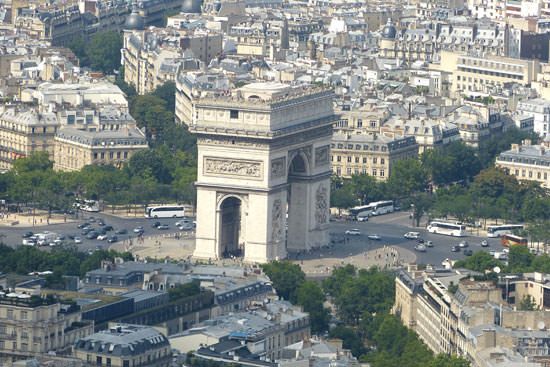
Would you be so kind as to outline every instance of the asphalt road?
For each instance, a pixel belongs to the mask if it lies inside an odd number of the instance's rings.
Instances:
[[[149,219],[141,217],[127,219],[118,217],[103,213],[83,213],[81,219],[69,223],[53,224],[45,226],[9,228],[8,227],[0,228],[0,233],[4,235],[3,242],[11,246],[22,245],[22,235],[31,230],[34,234],[49,231],[61,235],[71,235],[80,237],[82,240],[82,244],[75,245],[84,251],[91,250],[98,248],[108,248],[111,244],[106,241],[92,240],[85,239],[86,236],[81,234],[82,230],[77,228],[78,224],[88,221],[89,217],[103,220],[105,224],[113,226],[114,230],[106,233],[113,236],[118,229],[126,229],[128,233],[121,235],[116,234],[119,241],[125,240],[129,238],[136,238],[137,234],[133,233],[133,229],[139,226],[143,226],[144,230],[144,236],[149,236],[154,234],[169,233],[174,233],[178,231],[174,224],[180,219],[169,218]],[[167,230],[160,230],[152,228],[152,224],[158,221],[171,227]],[[92,228],[97,229],[101,227],[96,223],[91,223]],[[67,238],[64,243],[72,244],[74,242]]]
[[[300,259],[315,258],[326,256],[343,258],[387,245],[393,245],[414,251],[416,240],[407,240],[403,236],[406,232],[413,231],[420,232],[423,239],[433,241],[434,247],[424,252],[415,252],[418,263],[430,264],[438,266],[447,258],[455,260],[464,258],[463,252],[455,253],[450,251],[451,247],[458,244],[462,239],[468,241],[470,250],[475,251],[503,250],[498,239],[489,239],[472,235],[461,238],[456,238],[428,233],[424,227],[418,228],[413,228],[408,212],[398,212],[371,218],[369,222],[330,222],[330,228],[331,236],[335,239],[348,239],[342,242],[334,244],[331,248],[318,250],[308,254],[302,254],[297,257]],[[22,245],[22,234],[28,231],[38,233],[46,230],[58,234],[80,236],[83,243],[76,246],[84,251],[92,250],[98,248],[107,248],[111,245],[107,241],[89,240],[84,237],[76,226],[91,216],[97,219],[101,218],[105,223],[114,227],[114,231],[107,234],[111,235],[118,229],[126,229],[129,233],[125,235],[117,235],[119,241],[138,237],[132,230],[138,226],[144,226],[144,236],[148,236],[163,233],[175,233],[177,229],[174,224],[178,220],[171,218],[162,219],[132,218],[122,218],[103,213],[84,213],[84,218],[75,222],[36,227],[6,228],[0,229],[0,233],[4,235],[3,242],[12,246]],[[344,234],[346,230],[355,228],[361,230],[361,236],[348,236]],[[170,226],[169,230],[158,230],[151,227],[156,221]],[[371,240],[366,237],[370,234],[378,234],[382,240]],[[490,246],[484,249],[479,245],[483,239],[488,240]],[[92,223],[93,228],[98,228],[97,223]],[[68,244],[73,242],[67,239]]]
[[[429,233],[424,227],[413,227],[408,212],[398,212],[372,218],[367,222],[331,222],[331,235],[336,239],[347,238],[348,240],[334,245],[330,250],[332,256],[343,257],[388,245],[398,246],[413,251],[417,241],[405,239],[403,235],[410,231],[420,232],[421,238],[432,241],[434,246],[425,252],[414,251],[417,257],[417,263],[429,264],[440,266],[442,261],[448,258],[454,260],[466,258],[462,251],[456,253],[451,251],[451,247],[463,240],[467,241],[472,251],[488,251],[492,250],[501,251],[502,247],[498,239],[491,239],[474,235],[460,238],[434,234]],[[358,229],[362,232],[360,236],[351,236],[343,234],[349,229]],[[370,240],[367,236],[371,234],[378,234],[382,240]],[[482,240],[487,240],[490,245],[486,248],[482,248],[480,244]]]

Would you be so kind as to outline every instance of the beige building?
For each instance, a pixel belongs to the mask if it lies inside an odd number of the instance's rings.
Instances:
[[[468,274],[452,271],[435,271],[430,266],[424,271],[419,271],[415,265],[410,265],[408,270],[399,272],[396,278],[396,296],[392,312],[400,317],[405,326],[415,331],[419,337],[434,353],[457,354],[471,361],[473,367],[488,367],[513,365],[517,362],[527,363],[516,365],[527,367],[536,366],[535,362],[549,357],[548,348],[550,337],[547,326],[550,321],[550,313],[542,310],[524,311],[516,309],[523,295],[530,294],[541,309],[550,303],[550,291],[547,286],[548,277],[541,274],[527,274],[523,277],[500,277],[499,282],[485,281],[478,281],[468,278]],[[503,364],[493,364],[495,359],[500,359]]]
[[[15,107],[3,109],[0,115],[0,170],[7,170],[11,168],[15,159],[29,156],[34,152],[47,152],[52,158],[54,150],[53,145],[54,141],[54,137],[58,129],[58,124],[57,119],[54,113],[40,113],[35,109],[21,110]]]
[[[505,169],[507,173],[522,181],[532,181],[540,183],[542,187],[550,188],[550,138],[547,137],[540,145],[532,145],[530,140],[526,140],[521,144],[513,144],[510,150],[501,153],[496,159],[495,166]]]
[[[188,70],[195,70],[199,68],[198,60],[208,65],[212,59],[219,56],[222,51],[222,34],[204,30],[187,31],[168,28],[154,28],[145,30],[124,31],[124,43],[122,55],[125,69],[124,78],[127,83],[134,86],[139,94],[144,94],[152,91],[158,86],[168,81],[176,81],[177,72],[181,68]]]
[[[342,177],[350,177],[355,174],[365,174],[373,176],[379,180],[384,181],[390,176],[392,167],[398,160],[418,157],[418,147],[414,137],[401,137],[391,138],[381,135],[373,133],[339,133],[333,135],[331,147],[331,158],[333,174]]]
[[[413,136],[418,145],[418,153],[421,154],[427,150],[442,147],[452,142],[460,139],[460,135],[458,127],[454,124],[443,119],[438,119],[426,117],[421,117],[417,116],[410,119],[402,119],[398,118],[389,120],[380,128],[380,133],[387,137],[393,138],[407,136]]]
[[[152,327],[140,325],[122,324],[113,324],[107,329],[79,339],[74,345],[73,355],[83,361],[85,366],[114,367],[130,367],[137,366],[160,367],[170,367],[172,360],[172,352],[168,339],[162,334]]]
[[[479,95],[479,93],[489,94],[494,87],[503,87],[507,83],[515,83],[520,85],[527,86],[537,78],[540,66],[538,60],[525,60],[513,58],[486,55],[484,56],[474,56],[463,53],[455,52],[441,51],[441,62],[439,66],[442,71],[453,73],[451,89],[451,94],[460,95]]]
[[[147,140],[142,131],[137,128],[129,128],[125,127],[118,130],[108,130],[94,131],[80,130],[68,127],[59,130],[55,137],[54,160],[54,169],[64,171],[74,171],[79,170],[87,165],[112,165],[119,168],[126,162],[138,151],[148,148]]]
[[[41,355],[50,352],[65,352],[70,351],[70,347],[78,338],[85,337],[93,332],[93,322],[82,322],[81,314],[78,307],[74,305],[64,305],[55,299],[19,293],[10,293],[0,292],[0,363]]]

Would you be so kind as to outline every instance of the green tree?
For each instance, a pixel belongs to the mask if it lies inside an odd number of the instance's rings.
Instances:
[[[428,367],[470,367],[470,363],[466,360],[462,358],[455,356],[451,356],[439,354],[428,365]]]
[[[361,356],[367,351],[361,338],[354,329],[349,327],[343,326],[338,326],[332,329],[331,329],[329,334],[331,338],[337,338],[343,340],[343,347],[351,351],[354,356]]]
[[[261,265],[264,272],[270,279],[278,295],[282,297],[283,299],[288,300],[293,303],[296,303],[297,299],[297,295],[296,293],[298,288],[305,280],[305,275],[299,265],[294,264],[289,261],[275,261]]]
[[[515,245],[510,247],[508,266],[509,272],[526,272],[530,271],[534,255],[530,253],[529,249],[525,246],[519,245]]]
[[[172,301],[199,294],[201,290],[200,286],[200,282],[197,280],[193,280],[187,283],[181,284],[176,284],[175,287],[168,289],[169,299]]]
[[[525,295],[521,300],[517,308],[521,311],[533,311],[537,309],[538,309],[533,297],[530,295]]]
[[[330,317],[329,311],[324,306],[325,296],[320,286],[316,283],[312,281],[304,281],[298,288],[296,292],[296,300],[298,305],[302,306],[303,310],[309,313],[311,329],[313,333],[318,334],[327,330]]]
[[[485,251],[475,251],[473,255],[462,260],[457,261],[454,266],[456,268],[464,268],[475,271],[482,272],[486,270],[491,270],[496,266],[500,265],[499,261]]]
[[[428,183],[427,174],[426,170],[422,167],[421,162],[417,159],[406,159],[404,160],[400,160],[395,163],[392,168],[391,174],[388,180],[388,189],[393,198],[405,198],[411,195],[412,193],[417,192],[425,191]]]
[[[94,70],[102,71],[106,74],[111,74],[120,67],[122,42],[122,37],[120,33],[113,31],[107,31],[95,34],[86,46],[86,53],[85,53],[89,60],[90,67]]]
[[[163,84],[157,87],[151,94],[157,97],[166,102],[166,108],[168,111],[175,112],[175,105],[176,87],[175,83],[171,81],[168,81]]]

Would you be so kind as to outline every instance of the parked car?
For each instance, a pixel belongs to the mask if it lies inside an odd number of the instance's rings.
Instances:
[[[368,216],[358,216],[357,219],[357,221],[362,222],[366,222],[370,219],[369,218]]]
[[[381,240],[381,237],[379,235],[375,234],[370,234],[372,235],[368,235],[368,238],[372,240]]]
[[[489,245],[487,240],[482,240],[480,244],[482,248],[483,247],[488,247]]]
[[[74,243],[76,244],[80,244],[82,243],[82,239],[81,238],[76,236],[75,238],[74,236]]]
[[[129,232],[125,229],[120,229],[115,232],[115,233],[119,235],[127,234]]]
[[[93,229],[91,228],[87,228],[83,230],[82,229],[81,235],[85,236],[89,234],[89,233],[93,231]]]
[[[404,234],[404,238],[409,239],[418,239],[420,237],[420,233],[418,232],[408,232]]]
[[[109,237],[105,234],[101,234],[97,236],[97,240],[98,240],[102,241],[107,239]]]
[[[107,241],[109,243],[114,243],[118,241],[118,237],[115,235],[111,236],[110,236]]]
[[[361,233],[359,229],[348,229],[350,230],[346,230],[345,233],[347,235],[357,236],[361,235]]]
[[[472,256],[473,252],[471,249],[465,249],[464,252],[463,252],[465,256]]]
[[[156,227],[159,230],[165,230],[169,229],[169,226],[166,224],[162,224]]]
[[[82,229],[90,225],[90,223],[88,222],[84,222],[82,223],[81,223],[78,225],[77,226],[78,229]]]
[[[105,225],[105,223],[102,219],[98,219],[97,222],[98,225],[103,226]]]
[[[113,226],[109,225],[104,225],[103,228],[105,231],[111,231],[113,230]]]
[[[456,246],[452,246],[451,248],[451,252],[460,252],[460,247]]]

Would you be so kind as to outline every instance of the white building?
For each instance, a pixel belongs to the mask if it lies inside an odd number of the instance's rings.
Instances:
[[[550,116],[550,101],[542,98],[536,98],[538,99],[533,99],[522,101],[518,104],[517,111],[522,114],[534,117],[534,131],[544,138],[549,132]]]

